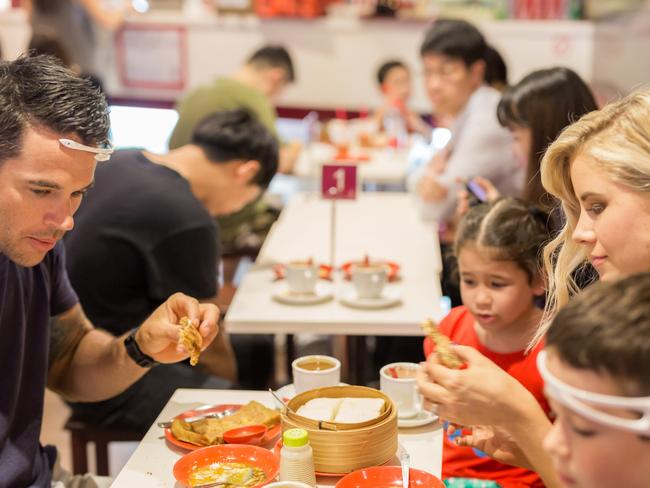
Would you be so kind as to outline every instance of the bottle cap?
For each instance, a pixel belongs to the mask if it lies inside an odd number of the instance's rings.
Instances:
[[[308,432],[303,429],[294,428],[287,430],[283,433],[283,445],[290,447],[300,447],[308,444],[309,440]]]

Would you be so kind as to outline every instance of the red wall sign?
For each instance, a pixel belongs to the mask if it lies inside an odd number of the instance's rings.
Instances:
[[[356,199],[357,185],[357,165],[351,165],[329,164],[322,166],[322,177],[321,188],[322,198],[327,199]]]

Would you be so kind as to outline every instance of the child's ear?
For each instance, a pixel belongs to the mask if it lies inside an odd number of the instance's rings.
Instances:
[[[544,279],[538,274],[534,277],[532,281],[531,286],[532,291],[535,296],[544,296],[546,291],[546,284]]]

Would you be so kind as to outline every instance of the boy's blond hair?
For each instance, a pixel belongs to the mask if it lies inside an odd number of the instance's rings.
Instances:
[[[574,271],[584,265],[588,258],[583,247],[572,240],[580,214],[580,202],[575,194],[570,175],[571,164],[578,157],[587,158],[594,169],[603,172],[614,181],[640,192],[650,192],[650,88],[632,94],[618,102],[610,104],[599,111],[591,112],[565,129],[545,153],[541,165],[541,177],[544,188],[561,202],[566,220],[563,229],[544,249],[544,264],[549,281],[548,296],[544,318],[535,340],[543,337],[552,319],[578,289],[572,277]]]

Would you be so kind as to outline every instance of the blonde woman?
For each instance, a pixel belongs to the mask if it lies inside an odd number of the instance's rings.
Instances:
[[[576,270],[590,261],[598,272],[600,279],[607,281],[641,271],[650,271],[650,122],[650,90],[644,90],[582,117],[579,121],[565,129],[547,151],[541,165],[542,181],[546,190],[560,201],[566,218],[564,226],[558,236],[545,248],[545,262],[549,283],[545,325],[578,289],[573,280]],[[440,365],[433,354],[418,379],[419,387],[429,402],[437,404],[441,418],[466,426],[481,425],[472,434],[460,439],[460,444],[478,448],[503,461],[530,467],[541,475],[547,486],[559,486],[548,456],[542,451],[542,440],[549,432],[551,425],[527,391],[474,349],[456,347],[470,367],[462,370],[450,370]],[[547,326],[542,325],[536,338],[542,338]]]

